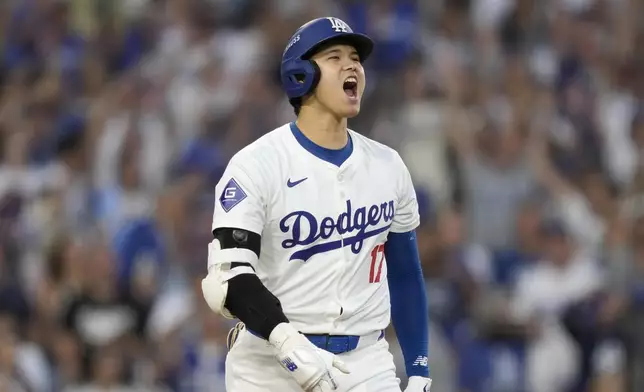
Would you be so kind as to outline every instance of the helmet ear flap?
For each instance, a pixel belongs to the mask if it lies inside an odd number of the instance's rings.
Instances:
[[[319,82],[320,78],[320,70],[317,64],[311,60],[298,60],[290,62],[287,66],[283,65],[282,74],[282,81],[289,98],[300,98],[312,92]]]

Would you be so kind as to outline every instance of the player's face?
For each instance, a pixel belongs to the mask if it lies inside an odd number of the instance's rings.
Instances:
[[[321,73],[321,77],[315,92],[315,97],[319,103],[338,116],[348,118],[356,116],[360,110],[360,105],[365,86],[365,74],[357,52],[353,46],[337,44],[329,47],[319,52],[312,58],[319,66]]]

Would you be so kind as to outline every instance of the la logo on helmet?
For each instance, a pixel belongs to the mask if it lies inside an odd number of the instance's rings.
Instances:
[[[340,19],[332,17],[327,17],[331,24],[331,27],[337,32],[344,32],[346,33],[351,31],[350,27],[345,22]]]

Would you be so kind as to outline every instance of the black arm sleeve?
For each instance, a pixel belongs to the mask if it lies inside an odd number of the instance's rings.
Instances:
[[[232,278],[228,282],[228,290],[225,303],[225,307],[251,330],[267,340],[275,327],[279,324],[288,321],[283,312],[280,301],[265,287],[257,276],[253,274],[242,274]]]
[[[224,306],[251,330],[267,340],[275,327],[279,324],[288,320],[284,314],[279,300],[267,289],[255,274],[241,274],[229,280],[226,300]],[[257,233],[235,228],[219,228],[213,231],[214,238],[218,240],[222,249],[241,248],[252,250],[259,258],[261,247],[261,236]],[[231,268],[247,265],[252,267],[249,263],[232,262]]]

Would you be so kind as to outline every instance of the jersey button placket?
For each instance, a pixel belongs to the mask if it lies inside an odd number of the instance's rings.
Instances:
[[[337,175],[337,178],[340,192],[339,193],[341,200],[341,207],[343,210],[346,201],[345,199],[346,193],[343,184],[345,176],[343,173],[343,171],[339,171]]]
[[[340,279],[337,280],[336,293],[337,302],[336,306],[340,309],[336,319],[334,320],[333,325],[336,330],[340,325],[340,319],[342,316],[343,302],[342,304],[343,299],[341,296],[341,291],[342,278],[345,275],[346,265],[348,259],[346,255],[346,249],[344,246],[344,241],[346,234],[342,234],[338,233],[338,235],[343,242],[341,250],[341,259],[338,264],[338,268],[340,275]],[[337,173],[337,181],[338,193],[337,206],[339,213],[338,215],[346,211],[347,196],[345,184],[343,184],[345,176],[341,170]]]
[[[344,175],[340,170],[337,175],[337,181],[338,197],[337,201],[338,215],[346,211],[346,205],[347,201],[346,194],[346,188],[343,183]],[[338,233],[338,234],[344,242],[345,234]],[[344,252],[344,247],[342,249]]]

